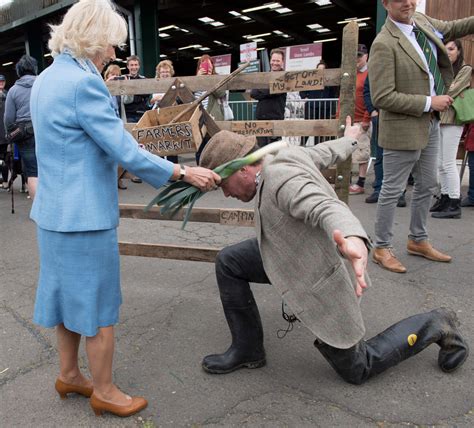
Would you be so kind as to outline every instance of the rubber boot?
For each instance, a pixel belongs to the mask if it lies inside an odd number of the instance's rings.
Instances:
[[[358,385],[389,368],[418,353],[434,342],[441,347],[438,357],[438,365],[444,372],[452,372],[463,364],[469,353],[469,348],[457,328],[459,323],[455,313],[445,308],[440,308],[427,313],[412,316],[397,323],[368,341],[361,341],[349,349],[338,349],[316,340],[315,345],[325,358],[342,378],[347,382]]]
[[[436,197],[436,201],[430,209],[429,211],[432,212],[438,212],[442,210],[449,205],[449,198],[448,194],[441,194],[440,197]]]
[[[461,219],[461,199],[453,199],[449,198],[449,203],[444,209],[437,212],[432,213],[432,218],[447,219]]]
[[[263,346],[263,330],[257,306],[254,300],[252,299],[249,306],[243,307],[227,307],[224,303],[224,311],[231,334],[232,338],[232,344],[225,353],[209,355],[203,359],[202,366],[206,372],[214,374],[225,374],[241,368],[259,368],[266,364],[264,347]]]

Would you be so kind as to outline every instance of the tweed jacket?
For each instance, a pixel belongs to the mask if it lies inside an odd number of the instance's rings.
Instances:
[[[343,138],[338,140],[320,144],[312,148],[290,148],[282,150],[275,156],[267,156],[264,161],[261,178],[255,199],[256,231],[265,271],[270,281],[301,322],[321,340],[329,345],[343,349],[351,347],[364,336],[365,329],[355,289],[354,275],[341,257],[332,238],[334,229],[340,229],[345,236],[358,236],[368,241],[368,237],[359,221],[352,213],[345,203],[339,200],[332,187],[319,171],[349,157],[357,145],[351,138]]]
[[[395,150],[416,150],[423,149],[428,143],[430,116],[429,112],[424,112],[426,97],[430,95],[429,74],[420,56],[407,38],[389,17],[372,44],[369,61],[370,89],[374,106],[379,109],[379,145],[384,148]],[[474,17],[448,22],[436,20],[420,13],[415,13],[414,22],[436,46],[439,66],[446,88],[450,88],[453,78],[452,68],[444,44],[451,40],[474,33]]]
[[[157,188],[165,183],[172,174],[173,164],[140,148],[134,139],[124,128],[123,122],[116,115],[110,94],[101,78],[82,69],[70,55],[62,54],[56,57],[52,65],[40,74],[33,85],[31,96],[31,115],[35,133],[38,168],[38,186],[30,217],[43,229],[61,232],[75,232],[111,229],[117,227],[119,220],[117,178],[117,162]]]

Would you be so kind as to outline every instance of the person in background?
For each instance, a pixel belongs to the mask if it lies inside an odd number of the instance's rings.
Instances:
[[[358,179],[356,183],[349,186],[349,195],[363,194],[365,191],[365,183],[369,158],[370,160],[370,116],[365,106],[363,92],[364,88],[364,84],[368,74],[368,69],[367,65],[368,55],[367,47],[363,44],[358,44],[357,60],[356,93],[355,104],[354,123],[359,125],[362,131],[358,141],[358,147],[352,156],[352,162],[358,165]]]
[[[107,83],[107,81],[117,80],[117,78],[121,77],[121,70],[119,66],[115,64],[110,64],[104,73],[104,79]],[[120,115],[121,102],[121,95],[112,96],[112,100],[115,112],[118,117],[122,116]],[[123,179],[118,179],[118,188],[126,191],[127,187],[124,183]]]
[[[164,79],[174,77],[175,73],[172,61],[168,60],[163,60],[157,64],[155,71],[155,79]],[[150,102],[150,106],[152,109],[156,109],[160,107],[160,102],[163,97],[166,93],[153,93]],[[165,158],[170,161],[174,163],[178,163],[179,161],[178,156],[175,155],[171,156],[166,156]]]
[[[465,126],[463,138],[464,136],[464,140],[465,148],[468,152],[469,181],[469,184],[467,196],[462,199],[461,204],[462,207],[474,207],[474,124],[469,124]]]
[[[174,77],[175,73],[172,61],[168,60],[163,60],[158,63],[155,70],[155,79],[164,79]],[[159,108],[159,102],[163,97],[166,93],[153,93],[150,102],[150,106],[154,109]]]
[[[327,101],[320,102],[315,100],[336,98],[336,87],[332,86],[325,86],[324,89],[317,90],[301,91],[300,94],[301,99],[310,99],[313,101],[306,101],[304,107],[304,116],[306,120],[331,119],[331,102]],[[316,69],[324,70],[328,67],[324,60],[321,60],[317,65]],[[309,137],[304,135],[302,145],[305,145]],[[319,143],[321,137],[314,136],[315,140],[315,144]]]
[[[5,190],[8,189],[8,179],[9,175],[8,162],[8,142],[5,137],[5,128],[3,119],[5,110],[5,104],[7,93],[5,88],[6,80],[5,76],[0,74],[0,164],[1,162],[0,169],[1,173],[0,178],[0,188]]]
[[[38,71],[36,59],[28,55],[23,55],[15,66],[16,72],[19,78],[14,85],[9,91],[6,99],[4,119],[5,125],[5,129],[9,129],[14,123],[21,123],[31,127],[30,99],[32,87]],[[19,151],[22,161],[22,169],[26,176],[29,195],[33,200],[35,196],[38,178],[38,171],[37,160],[35,150],[35,136],[33,135],[15,145]]]
[[[430,209],[432,218],[446,219],[461,218],[460,180],[459,173],[456,164],[457,151],[463,130],[463,125],[456,125],[455,111],[453,107],[449,106],[447,110],[441,113],[440,122],[440,132],[441,132],[438,167],[440,190],[440,197]],[[454,80],[446,93],[454,99],[461,95],[464,90],[469,88],[471,84],[472,67],[464,63],[464,57],[462,44],[460,40],[456,39],[447,43],[446,48],[448,56],[453,68],[454,76]]]
[[[226,92],[225,89],[219,89],[211,94],[210,96],[203,100],[202,104],[212,118],[217,121],[224,121],[224,104],[226,96]],[[203,76],[216,75],[215,65],[212,59],[209,55],[205,54],[198,59],[196,70],[196,76]],[[202,142],[196,154],[196,163],[199,165],[200,156],[209,139],[205,138]],[[200,97],[206,91],[198,91],[194,93],[196,98]]]
[[[384,150],[383,163],[384,177],[378,202],[375,224],[375,249],[373,253],[373,261],[384,269],[399,273],[406,273],[406,267],[398,260],[393,251],[393,227],[397,200],[405,187],[411,171],[414,178],[414,184],[411,201],[411,216],[406,251],[411,255],[425,258],[432,261],[446,263],[451,261],[452,257],[434,248],[428,237],[427,222],[431,201],[437,185],[437,166],[440,141],[439,114],[449,108],[454,99],[444,93],[450,86],[453,79],[452,66],[443,43],[474,33],[474,17],[450,21],[441,21],[417,12],[417,0],[381,0],[388,13],[387,20],[372,44],[369,66],[371,96],[374,106],[379,109],[379,144]]]
[[[123,46],[127,38],[127,23],[109,0],[80,0],[70,8],[59,25],[52,25],[49,45],[54,61],[36,80],[31,93],[31,115],[36,135],[39,177],[38,190],[30,216],[36,223],[40,266],[33,320],[35,324],[48,328],[55,327],[59,353],[59,375],[54,386],[61,397],[76,393],[90,398],[90,404],[96,415],[108,412],[121,416],[133,414],[148,406],[144,397],[132,397],[124,393],[113,383],[114,327],[118,322],[121,302],[119,253],[117,238],[119,219],[117,177],[117,164],[138,175],[157,189],[170,179],[187,181],[204,191],[216,189],[221,177],[206,168],[180,166],[147,152],[138,145],[114,110],[109,91],[100,74],[108,62],[115,60],[115,46]],[[88,379],[79,368],[78,351],[82,335],[86,337],[86,351],[92,380]]]
[[[127,121],[134,123],[138,122],[142,116],[148,109],[149,94],[139,94],[123,98],[124,102]],[[140,58],[136,55],[132,55],[127,58],[127,68],[129,72],[126,76],[126,78],[132,80],[145,78],[145,76],[139,74],[140,68]],[[140,183],[143,181],[138,177],[134,177],[130,180],[135,183]]]
[[[287,96],[286,93],[276,94],[270,94],[270,89],[266,88],[264,89],[252,89],[250,95],[254,99],[258,100],[256,111],[256,120],[284,120],[286,101]],[[273,49],[270,54],[270,67],[272,72],[276,72],[283,71],[285,67],[285,53],[280,49]],[[260,147],[262,147],[272,142],[280,139],[280,137],[258,137],[257,140]]]

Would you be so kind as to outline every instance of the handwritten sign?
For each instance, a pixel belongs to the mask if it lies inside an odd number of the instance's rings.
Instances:
[[[231,131],[242,135],[249,136],[256,136],[260,137],[269,136],[273,136],[274,129],[272,121],[236,121],[231,123]]]
[[[254,211],[246,210],[241,210],[237,209],[233,210],[227,209],[221,209],[219,213],[220,217],[220,224],[226,225],[243,226],[250,226],[248,227],[254,226]]]
[[[306,71],[291,72],[287,72],[281,77],[270,82],[270,94],[308,90],[319,90],[324,88],[324,70],[304,70]]]
[[[185,105],[162,108],[159,112],[155,110],[147,111],[132,130],[132,134],[139,144],[142,144],[146,150],[152,153],[164,156],[186,153],[195,153],[199,147],[202,141],[202,136],[199,127],[199,122],[200,112],[196,109],[188,113],[185,120],[180,122],[169,124],[170,119],[176,116]]]

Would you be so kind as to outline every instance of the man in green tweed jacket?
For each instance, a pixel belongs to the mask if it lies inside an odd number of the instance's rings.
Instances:
[[[448,22],[437,20],[416,12],[417,0],[381,0],[388,13],[387,21],[373,43],[370,53],[369,68],[370,86],[373,104],[380,111],[379,122],[379,144],[384,150],[383,166],[384,179],[378,202],[375,226],[375,249],[373,253],[374,262],[393,272],[403,273],[407,270],[392,252],[393,224],[396,204],[399,196],[404,190],[409,174],[413,172],[415,183],[412,196],[411,217],[407,248],[409,254],[421,256],[437,262],[451,262],[451,257],[433,248],[428,240],[427,221],[432,195],[437,187],[437,163],[440,140],[439,113],[447,110],[454,100],[444,93],[453,80],[453,71],[444,44],[448,41],[474,33],[474,17]]]

